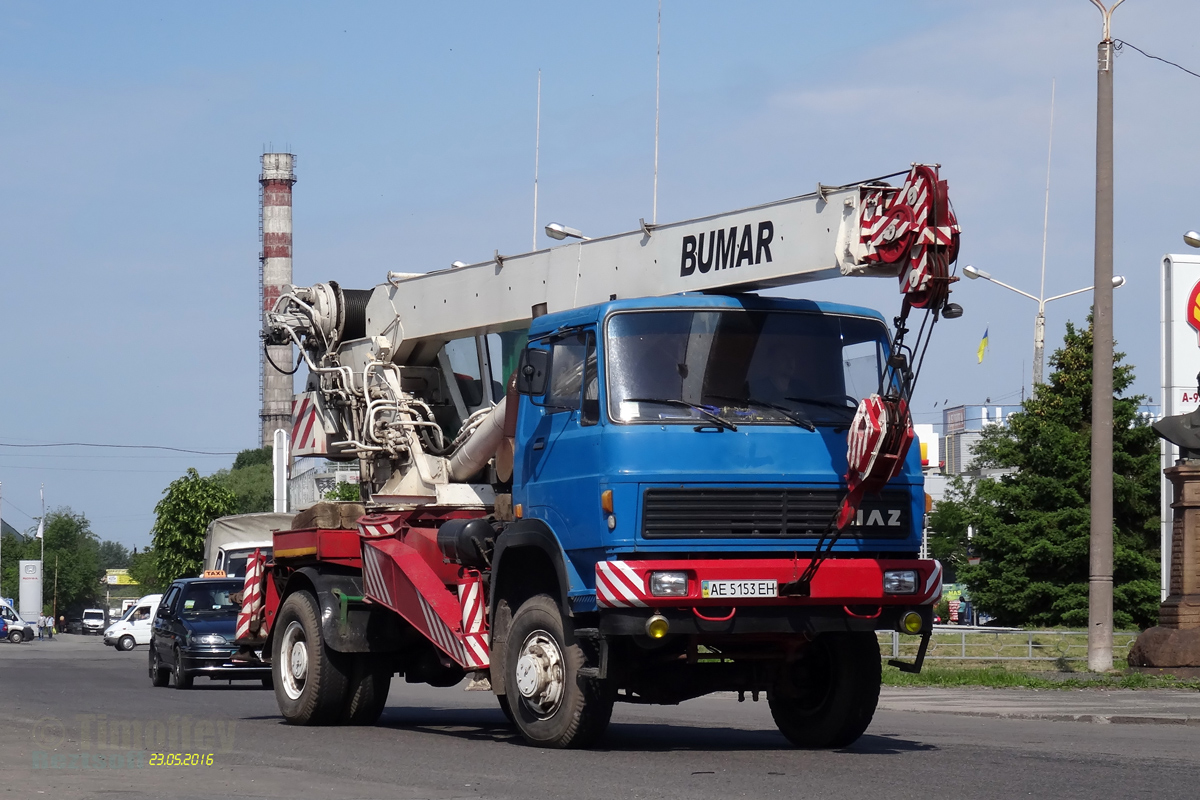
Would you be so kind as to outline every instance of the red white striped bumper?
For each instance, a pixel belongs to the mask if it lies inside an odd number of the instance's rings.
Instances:
[[[932,604],[941,597],[942,567],[936,560],[866,559],[844,558],[827,560],[821,565],[812,581],[810,595],[803,597],[707,598],[702,596],[702,581],[776,581],[780,587],[797,579],[809,564],[809,559],[770,559],[601,561],[596,564],[596,601],[599,608],[730,606],[895,605],[907,606]],[[658,571],[686,572],[688,579],[687,595],[658,597],[650,593],[650,574]],[[917,592],[908,594],[884,594],[882,573],[893,570],[914,570],[917,574]]]

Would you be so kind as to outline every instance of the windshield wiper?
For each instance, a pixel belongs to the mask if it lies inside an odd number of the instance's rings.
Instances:
[[[841,410],[853,413],[856,411],[856,407],[849,406],[833,402],[811,398],[803,397],[793,397],[789,396],[782,398],[786,400],[814,405],[822,407]]]
[[[816,430],[816,426],[804,416],[783,406],[770,402],[753,398],[741,398],[729,396],[710,394],[705,394],[706,397],[743,404],[763,407],[777,412],[795,424],[812,432]]]
[[[657,403],[693,409],[704,415],[722,428],[737,432],[737,427],[734,423],[707,409],[700,405],[677,399],[649,398],[624,398],[628,402],[638,402]]]

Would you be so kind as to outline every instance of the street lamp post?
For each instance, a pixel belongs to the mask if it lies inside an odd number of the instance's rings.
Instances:
[[[1098,0],[1091,0],[1103,16],[1103,37],[1098,46],[1097,58],[1096,191],[1094,241],[1094,279],[1092,379],[1091,454],[1088,650],[1088,667],[1093,673],[1112,670],[1113,606],[1113,297],[1109,282],[1113,274],[1113,226],[1114,178],[1113,155],[1113,65],[1115,50],[1111,32],[1111,15],[1124,0],[1118,0],[1107,8]]]
[[[1035,320],[1034,340],[1033,381],[1034,386],[1044,383],[1044,333],[1045,307],[1048,302],[1090,291],[1095,287],[1090,286],[1046,298],[1037,296],[1016,288],[997,279],[988,273],[971,266],[966,266],[962,272],[970,279],[984,279],[1037,302],[1038,310]],[[1114,289],[1124,285],[1125,279],[1121,276],[1114,276],[1111,282]]]

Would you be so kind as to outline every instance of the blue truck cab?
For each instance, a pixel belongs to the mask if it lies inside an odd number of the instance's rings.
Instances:
[[[882,316],[865,308],[793,299],[689,294],[660,298],[617,300],[534,319],[527,358],[541,374],[532,394],[522,400],[517,422],[518,457],[514,466],[513,501],[525,519],[541,520],[554,534],[569,563],[571,603],[578,611],[595,608],[595,563],[614,558],[678,558],[687,554],[765,556],[811,553],[830,527],[845,490],[847,432],[860,399],[879,390],[890,337]],[[926,503],[918,450],[912,449],[902,471],[879,496],[865,499],[854,521],[833,546],[833,554],[916,558]]]

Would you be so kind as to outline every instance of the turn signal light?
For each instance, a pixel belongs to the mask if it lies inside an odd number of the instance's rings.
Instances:
[[[653,639],[661,639],[666,636],[669,630],[669,623],[667,619],[659,613],[655,613],[646,623],[645,629],[648,636]]]
[[[613,494],[612,490],[606,490],[601,493],[601,506],[603,511],[609,514],[612,514],[614,510],[613,501]]]
[[[521,519],[523,516],[523,504],[516,504],[514,507],[514,517],[517,519]]]
[[[914,611],[908,611],[903,615],[902,622],[902,626],[905,633],[914,635],[920,633],[923,625],[923,621],[921,615]]]

